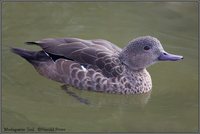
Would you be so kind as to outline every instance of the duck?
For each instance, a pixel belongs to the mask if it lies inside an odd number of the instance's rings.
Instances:
[[[102,39],[98,39],[88,40],[77,38],[72,38],[68,37],[64,38],[48,38],[36,41],[25,42],[28,45],[36,45],[42,48],[40,51],[32,51],[24,49],[18,48],[11,48],[12,52],[20,56],[29,62],[36,70],[39,74],[47,78],[69,86],[84,90],[108,93],[121,94],[139,94],[146,93],[152,90],[152,82],[151,77],[147,69],[150,66],[160,61],[178,61],[184,58],[180,55],[171,54],[165,51],[162,45],[159,40],[155,37],[149,36],[142,36],[131,40],[123,49],[114,44],[106,40]]]

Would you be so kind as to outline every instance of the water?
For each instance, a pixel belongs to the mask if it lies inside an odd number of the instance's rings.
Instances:
[[[60,128],[62,132],[165,132],[196,132],[198,129],[198,33],[198,10],[197,3],[193,2],[3,2],[2,57],[2,76],[3,82],[2,93],[3,120],[2,124],[3,128],[34,128],[35,132],[39,127],[46,128]],[[153,80],[153,89],[151,93],[142,95],[120,95],[100,93],[79,90],[70,88],[69,91],[74,93],[81,98],[90,102],[86,104],[81,102],[61,89],[61,84],[47,79],[39,75],[29,63],[9,51],[9,47],[20,47],[35,50],[40,50],[35,46],[27,46],[23,44],[24,42],[38,40],[43,38],[56,37],[76,37],[86,39],[90,39],[101,38],[106,39],[122,47],[131,39],[145,35],[149,35],[157,37],[162,43],[166,51],[184,56],[184,60],[180,62],[165,62],[159,63],[148,68]]]

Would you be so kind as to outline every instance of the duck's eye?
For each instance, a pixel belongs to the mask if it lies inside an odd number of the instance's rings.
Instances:
[[[149,50],[151,48],[149,46],[145,46],[144,49],[145,50]]]

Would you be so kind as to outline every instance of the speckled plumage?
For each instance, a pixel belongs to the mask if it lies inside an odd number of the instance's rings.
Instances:
[[[171,55],[165,52],[160,43],[156,38],[149,36],[145,36],[136,39],[132,41],[123,49],[122,49],[111,43],[105,40],[100,39],[94,40],[86,40],[75,38],[44,39],[40,41],[31,42],[27,42],[27,44],[33,44],[38,45],[44,50],[37,52],[29,51],[16,48],[11,49],[13,52],[20,55],[31,63],[41,75],[58,82],[73,86],[80,89],[93,90],[93,91],[114,93],[129,94],[145,93],[151,90],[152,86],[151,77],[145,68],[159,60],[178,60],[183,58],[181,56]],[[166,59],[166,55],[172,56],[170,58]]]

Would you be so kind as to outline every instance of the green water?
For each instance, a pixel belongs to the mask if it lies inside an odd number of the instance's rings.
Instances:
[[[39,127],[46,128],[60,128],[62,132],[197,132],[198,128],[198,17],[198,4],[195,2],[2,2],[2,34],[2,101],[2,129],[6,128],[17,128],[26,129],[27,127],[35,129],[36,132]],[[156,64],[148,68],[153,80],[153,88],[151,93],[143,95],[120,95],[99,93],[88,91],[82,91],[70,88],[70,91],[72,91],[82,98],[87,99],[90,103],[89,105],[83,104],[60,88],[61,84],[47,79],[39,75],[30,64],[18,56],[13,54],[9,50],[10,47],[19,47],[34,50],[40,50],[35,46],[27,46],[23,44],[24,42],[38,40],[43,38],[56,37],[76,37],[86,39],[92,39],[99,38],[106,39],[122,47],[131,39],[144,35],[149,35],[157,37],[163,45],[166,51],[184,56],[184,60],[179,62],[164,62]]]

